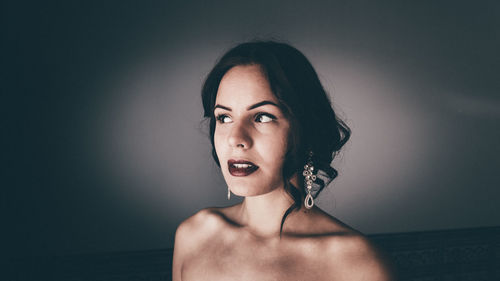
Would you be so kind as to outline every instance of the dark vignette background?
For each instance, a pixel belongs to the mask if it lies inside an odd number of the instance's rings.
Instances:
[[[232,204],[239,199],[226,203],[224,182],[210,157],[210,147],[203,124],[199,91],[204,77],[224,50],[238,42],[255,38],[275,38],[288,41],[304,52],[316,67],[337,108],[353,130],[353,138],[336,163],[341,175],[318,200],[325,210],[366,233],[381,233],[499,225],[500,82],[500,8],[497,1],[421,1],[417,3],[357,1],[162,1],[145,3],[137,1],[50,1],[18,1],[14,3],[3,2],[1,10],[2,66],[1,130],[2,134],[1,177],[2,254],[12,257],[21,256],[171,248],[176,225],[199,209],[207,206]]]

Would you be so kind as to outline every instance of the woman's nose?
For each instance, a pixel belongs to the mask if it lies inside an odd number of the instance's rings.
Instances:
[[[228,142],[230,146],[235,148],[240,147],[246,149],[250,148],[252,145],[252,140],[249,132],[249,128],[242,122],[238,122],[233,124],[230,134],[228,138]]]

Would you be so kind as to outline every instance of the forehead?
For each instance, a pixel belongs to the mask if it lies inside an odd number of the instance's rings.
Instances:
[[[265,100],[276,102],[278,101],[272,92],[270,86],[259,65],[248,65],[244,66],[236,66],[230,69],[223,77],[219,85],[216,99],[216,103],[223,104],[229,106],[237,106],[239,105],[244,106]]]

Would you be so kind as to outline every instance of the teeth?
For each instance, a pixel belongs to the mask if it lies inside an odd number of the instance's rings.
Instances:
[[[237,163],[233,164],[236,168],[247,168],[253,165],[247,164],[235,164]]]

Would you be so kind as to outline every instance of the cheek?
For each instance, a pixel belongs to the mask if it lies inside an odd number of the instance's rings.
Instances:
[[[222,158],[224,154],[224,148],[227,147],[223,145],[224,143],[224,137],[221,133],[220,131],[216,130],[214,133],[214,144],[215,150],[220,161],[222,161],[221,157]]]
[[[269,163],[277,169],[280,169],[283,165],[285,160],[285,156],[288,148],[288,136],[285,134],[278,134],[274,137],[272,137],[266,141],[266,145],[262,147],[265,151],[264,153],[269,156]]]

